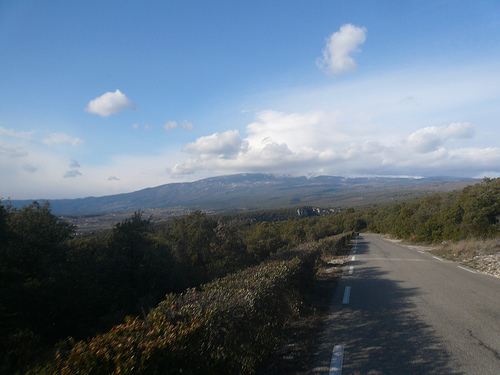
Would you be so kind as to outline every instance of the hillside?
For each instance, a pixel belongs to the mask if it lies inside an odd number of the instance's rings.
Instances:
[[[140,209],[147,210],[177,210],[183,213],[187,210],[199,209],[212,212],[231,211],[242,211],[308,205],[316,205],[326,207],[349,207],[383,203],[397,200],[423,196],[435,192],[445,192],[460,189],[478,181],[471,179],[443,178],[424,178],[420,179],[402,178],[348,178],[329,176],[322,176],[310,178],[302,177],[282,177],[266,174],[236,174],[205,179],[187,183],[173,183],[129,193],[99,197],[90,197],[79,199],[50,200],[52,210],[56,215],[94,214],[128,212]],[[28,200],[15,200],[10,202],[14,207],[19,208],[32,202]]]

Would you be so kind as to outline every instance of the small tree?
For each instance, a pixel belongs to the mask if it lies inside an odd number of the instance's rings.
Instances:
[[[41,204],[35,201],[34,202],[20,210],[13,209],[8,216],[7,227],[9,233],[8,244],[5,248],[6,256],[5,260],[20,271],[27,277],[39,277],[49,275],[54,268],[59,266],[65,259],[66,250],[65,244],[74,234],[76,227],[66,222],[58,220],[51,212],[49,201]]]

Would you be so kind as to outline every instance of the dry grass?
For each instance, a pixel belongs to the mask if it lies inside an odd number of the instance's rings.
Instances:
[[[482,239],[466,240],[460,241],[455,243],[451,242],[445,242],[435,250],[441,252],[443,257],[446,254],[453,257],[453,260],[463,260],[472,258],[476,256],[493,255],[500,252],[500,238],[498,239],[494,239],[480,240]]]
[[[485,239],[487,240],[477,239],[460,241],[456,243],[450,242],[446,242],[436,248],[431,252],[443,258],[459,262],[467,266],[496,277],[500,277],[500,238],[496,239]]]

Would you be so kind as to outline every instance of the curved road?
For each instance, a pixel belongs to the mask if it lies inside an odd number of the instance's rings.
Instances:
[[[375,234],[363,234],[354,241],[348,261],[344,266],[344,275],[336,289],[324,336],[319,345],[317,361],[312,374],[485,374],[500,375],[500,279],[474,272],[452,262],[442,260],[431,255],[384,239]]]

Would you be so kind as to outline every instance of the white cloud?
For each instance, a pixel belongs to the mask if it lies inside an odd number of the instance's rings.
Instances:
[[[223,133],[216,133],[212,135],[198,138],[194,143],[188,143],[183,149],[183,151],[194,154],[205,155],[214,155],[220,157],[231,157],[238,154],[241,150],[245,148],[246,144],[242,139],[237,130],[231,130]]]
[[[454,140],[470,140],[474,133],[469,122],[459,122],[437,127],[425,127],[406,135],[389,137],[383,131],[379,134],[365,134],[352,131],[351,118],[337,112],[327,113],[316,111],[304,113],[286,113],[268,110],[256,114],[256,121],[249,124],[246,129],[247,137],[243,140],[236,130],[199,138],[184,149],[198,156],[179,163],[169,171],[173,175],[190,175],[210,172],[214,174],[246,172],[282,173],[301,175],[316,173],[335,175],[403,175],[407,176],[442,175],[473,176],[484,170],[494,170],[500,161],[500,149],[458,147]],[[221,157],[226,151],[231,157]]]
[[[6,135],[12,137],[19,138],[30,139],[35,132],[33,131],[28,131],[30,132],[23,131],[17,132],[12,129],[7,129],[1,126],[0,127],[0,135]]]
[[[334,33],[327,39],[327,43],[322,52],[322,57],[317,59],[317,65],[328,73],[335,75],[339,75],[356,69],[356,63],[351,55],[352,54],[360,51],[359,46],[365,42],[367,30],[363,27],[358,27],[351,24],[346,24],[341,26],[340,30]]]
[[[420,153],[426,153],[438,150],[447,140],[455,138],[456,139],[464,139],[472,137],[473,133],[470,123],[466,123],[456,122],[458,123],[453,123],[447,126],[435,127],[428,127],[418,130],[410,135],[407,140],[408,143],[411,148]]]
[[[86,111],[93,114],[97,114],[103,117],[108,117],[109,115],[117,113],[124,110],[131,109],[135,109],[136,105],[127,98],[118,88],[115,92],[107,92],[99,97],[89,102]]]
[[[168,121],[168,122],[164,124],[164,129],[168,131],[169,130],[174,129],[178,127],[178,125],[176,121]]]
[[[43,139],[42,140],[43,143],[49,146],[61,144],[70,144],[74,147],[84,144],[83,140],[77,137],[72,137],[64,133],[53,133],[50,137]]]
[[[177,128],[179,125],[176,121],[168,121],[168,122],[164,124],[164,129],[168,131],[169,130]],[[191,131],[195,129],[194,128],[193,124],[185,120],[180,124],[180,125],[183,129]]]

